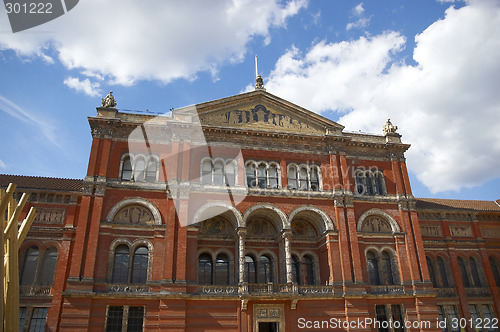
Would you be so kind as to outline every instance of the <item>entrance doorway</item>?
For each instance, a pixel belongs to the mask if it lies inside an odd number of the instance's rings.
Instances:
[[[277,332],[279,331],[278,327],[279,323],[277,322],[259,322],[258,325],[258,332]]]

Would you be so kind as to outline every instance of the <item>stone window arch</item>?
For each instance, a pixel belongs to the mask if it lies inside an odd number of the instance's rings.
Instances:
[[[393,249],[388,247],[386,247],[381,250],[374,248],[369,248],[366,252],[366,257],[368,278],[371,285],[395,285],[400,283],[398,270],[399,266],[397,259],[397,255]]]
[[[225,160],[221,158],[217,158],[213,159],[209,157],[204,157],[206,158],[201,159],[200,172],[200,182],[202,185],[225,186],[235,186],[237,183],[237,164],[235,160]]]
[[[257,270],[255,256],[251,254],[247,254],[246,256],[245,254],[245,279],[248,284],[257,283]]]
[[[469,258],[470,272],[471,270],[472,280],[473,282],[475,287],[482,287],[483,285],[480,275],[482,271],[480,271],[480,266],[479,262],[477,262],[475,258],[471,256]]]
[[[471,281],[468,274],[467,267],[466,263],[462,257],[458,257],[457,259],[462,279],[463,286],[467,288],[470,287],[471,287]]]
[[[147,156],[143,154],[132,155],[132,154],[127,153],[122,155],[119,172],[121,181],[129,181],[154,183],[158,180],[159,166],[158,168],[160,162],[158,157],[154,155]]]
[[[146,240],[136,241],[132,243],[126,239],[117,239],[112,242],[110,249],[110,258],[109,256],[110,267],[108,270],[108,277],[111,283],[120,284],[146,284],[151,277],[152,264],[151,259],[152,245]]]
[[[437,266],[439,272],[440,280],[440,285],[445,288],[450,288],[451,284],[450,278],[451,274],[449,270],[449,266],[447,262],[440,256],[438,256],[436,260]]]
[[[280,167],[279,163],[272,161],[271,162],[265,161],[258,161],[250,160],[245,163],[246,181],[248,187],[253,188],[257,187],[263,189],[277,189],[281,187],[281,174]]]
[[[43,286],[49,286],[54,284],[54,276],[57,263],[58,259],[58,252],[55,246],[51,246],[46,249],[43,253],[43,257],[41,261],[42,262],[39,273],[37,277],[38,281],[38,285]]]
[[[259,283],[271,283],[274,281],[273,268],[274,264],[273,259],[270,255],[264,254],[259,257],[259,263],[258,276],[257,278]]]
[[[213,284],[213,264],[211,255],[207,253],[203,253],[198,256],[198,283],[200,284],[204,284],[208,285]]]
[[[386,212],[380,209],[371,209],[366,211],[360,216],[358,221],[357,228],[358,232],[379,233],[399,233],[400,229],[398,224],[394,218]]]
[[[289,163],[287,169],[288,189],[292,190],[311,191],[320,191],[322,188],[322,180],[321,171],[320,167],[314,164],[301,164]]]
[[[300,276],[301,276],[300,269],[299,261],[297,255],[293,254],[291,256],[292,260],[291,265],[292,263],[292,282],[296,283],[300,285],[302,284],[302,282]]]
[[[132,171],[133,173],[132,162],[131,157],[128,155],[122,160],[121,178],[122,181],[131,181],[132,179]]]
[[[380,285],[379,267],[377,253],[371,250],[369,251],[368,251],[366,256],[367,262],[367,268],[368,272],[369,282],[372,285]]]

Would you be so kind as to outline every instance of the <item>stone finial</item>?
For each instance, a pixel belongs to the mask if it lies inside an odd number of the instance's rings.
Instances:
[[[257,90],[265,90],[262,77],[260,76],[262,75],[257,75],[256,79],[255,88]]]
[[[383,127],[383,131],[385,135],[390,134],[395,134],[398,127],[393,125],[390,120],[391,119],[387,119],[387,120]]]
[[[117,104],[114,98],[113,93],[111,90],[108,95],[104,98],[102,99],[102,103],[101,107],[111,108],[115,108],[116,104]]]

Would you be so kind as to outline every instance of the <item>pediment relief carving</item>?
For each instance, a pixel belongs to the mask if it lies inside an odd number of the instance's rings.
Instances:
[[[155,221],[154,217],[151,211],[146,207],[139,204],[132,204],[124,207],[119,210],[114,217],[113,221],[117,223],[132,224],[153,225]]]
[[[272,224],[268,221],[263,219],[255,219],[250,221],[249,221],[247,225],[247,237],[252,238],[252,237],[267,238],[274,238],[276,234],[276,231]]]
[[[314,238],[318,235],[312,225],[307,222],[301,220],[297,220],[292,222],[291,226],[293,237],[306,239],[307,238]]]
[[[393,231],[390,223],[385,219],[383,217],[374,215],[366,218],[363,223],[361,229],[362,232],[377,233],[392,233]]]
[[[215,217],[204,221],[200,223],[198,234],[206,236],[231,236],[234,230],[230,223],[222,218],[218,217]]]
[[[261,104],[257,104],[252,106],[248,106],[231,109],[226,109],[206,112],[199,115],[200,120],[203,125],[217,126],[278,131],[322,135],[326,134],[326,128],[316,122],[312,119],[308,119],[303,116],[297,115],[293,111],[289,111],[267,106]]]

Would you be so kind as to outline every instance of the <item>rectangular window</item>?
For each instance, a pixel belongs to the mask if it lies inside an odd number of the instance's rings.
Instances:
[[[34,308],[30,324],[30,328],[29,331],[32,332],[44,332],[45,330],[45,326],[48,309],[49,308]]]
[[[456,306],[452,305],[451,306],[447,306],[448,314],[448,323],[451,324],[451,322],[459,322],[460,319]],[[458,326],[455,328],[452,327],[452,331],[455,332],[459,332],[460,330],[459,324],[455,324]]]
[[[389,331],[387,325],[387,316],[386,312],[385,305],[376,305],[376,316],[377,324],[376,326],[380,332],[387,332]]]
[[[108,313],[106,327],[106,331],[109,332],[121,332],[122,328],[123,308],[122,306],[109,306],[108,309]]]
[[[392,314],[392,318],[393,322],[399,322],[399,327],[394,326],[394,332],[403,332],[404,330],[404,315],[402,310],[401,305],[393,305],[391,306]]]
[[[130,307],[128,313],[128,321],[127,332],[139,332],[143,330],[144,308],[145,307]]]
[[[19,331],[23,331],[23,329],[26,317],[27,309],[26,307],[20,307],[19,310],[19,320],[20,318],[19,325]]]
[[[445,314],[444,311],[443,306],[439,305],[437,306],[439,317],[439,321],[442,322],[446,320]],[[443,327],[442,330],[444,332],[448,331],[447,330],[446,327]],[[442,326],[446,326],[446,324],[441,322]]]

